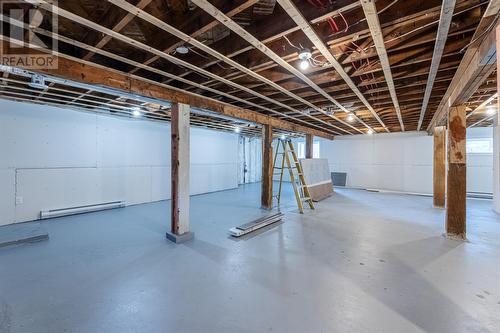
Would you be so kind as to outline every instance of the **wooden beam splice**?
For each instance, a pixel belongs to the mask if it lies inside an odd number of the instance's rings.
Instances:
[[[328,115],[327,113],[315,105],[268,79],[240,64],[194,38],[193,38],[172,26],[162,21],[150,14],[144,11],[139,9],[123,0],[107,0],[134,15],[179,38],[203,51],[221,61],[262,82],[295,99],[308,106],[317,110],[326,115]],[[329,115],[332,118],[361,133],[358,129],[346,123],[335,117]],[[343,131],[349,134],[349,132],[325,122],[325,124],[334,127],[335,129]],[[208,72],[207,76],[212,76],[215,74]]]
[[[361,4],[365,14],[367,21],[379,58],[384,74],[386,81],[400,125],[402,131],[405,131],[405,129],[397,96],[393,79],[390,65],[386,48],[384,43],[384,39],[374,0],[361,0]]]
[[[190,0],[195,4],[204,10],[232,31],[237,34],[274,61],[307,84],[325,98],[333,103],[342,110],[346,112],[350,112],[336,100],[308,78],[301,72],[284,60],[272,50],[235,22],[206,0]],[[306,104],[313,108],[317,111],[351,128],[359,133],[364,133],[350,124],[328,113],[324,110],[306,101]],[[290,92],[285,89],[287,96],[296,95]]]
[[[421,109],[417,129],[417,131],[420,131],[424,118],[425,113],[432,93],[433,84],[437,74],[446,42],[448,36],[448,32],[452,21],[456,0],[444,0],[441,9],[440,17],[435,45],[430,69]]]
[[[351,78],[346,72],[342,66],[332,54],[321,39],[316,32],[291,0],[277,0],[280,5],[289,15],[314,45],[334,68],[337,72],[350,88],[367,108],[387,132],[390,132],[386,126],[358,88]],[[353,114],[357,119],[358,117],[354,113]]]

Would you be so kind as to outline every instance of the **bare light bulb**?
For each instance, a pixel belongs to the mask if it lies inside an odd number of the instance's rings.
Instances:
[[[496,110],[495,106],[488,106],[486,109],[486,113],[489,115],[493,115],[496,111]]]
[[[309,62],[306,60],[302,60],[300,63],[300,69],[305,70],[309,68]]]
[[[239,127],[235,127],[234,130],[235,133],[240,133],[241,132],[241,128]]]
[[[134,109],[132,113],[134,117],[140,117],[141,115],[141,114],[140,110],[136,109]]]
[[[349,113],[346,119],[347,119],[348,122],[353,122],[354,120],[354,115],[351,113]]]
[[[281,140],[285,140],[286,138],[286,137],[283,133],[280,137]]]
[[[369,128],[367,134],[372,135],[374,133],[373,129],[370,128],[370,130]]]

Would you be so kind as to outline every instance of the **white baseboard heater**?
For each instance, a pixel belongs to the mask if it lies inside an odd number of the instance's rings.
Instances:
[[[112,209],[125,207],[125,201],[117,201],[113,202],[82,206],[50,210],[40,212],[40,219],[45,219],[66,216],[86,213]]]

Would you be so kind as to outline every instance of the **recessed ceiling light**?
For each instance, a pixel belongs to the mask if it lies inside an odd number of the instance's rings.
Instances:
[[[140,117],[141,115],[141,113],[140,108],[136,107],[134,109],[133,107],[132,115],[135,117]]]
[[[176,52],[182,54],[186,54],[190,51],[189,50],[186,46],[180,46],[176,48]]]
[[[491,105],[486,108],[486,112],[488,115],[492,115],[495,114],[496,110],[496,107],[492,105]]]

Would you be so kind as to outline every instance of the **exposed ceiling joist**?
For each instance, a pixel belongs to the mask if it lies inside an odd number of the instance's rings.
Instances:
[[[305,75],[287,62],[282,59],[282,58],[260,41],[230,18],[227,16],[206,0],[192,0],[194,3],[238,35],[247,41],[271,59],[307,84],[328,100],[345,112],[349,112],[349,111],[321,88],[313,82]],[[328,113],[322,109],[312,104],[312,106],[315,110],[338,121],[360,133],[364,133],[355,127]]]
[[[301,102],[310,107],[317,109],[315,105],[284,88],[270,80],[258,74],[244,66],[227,57],[195,39],[153,16],[150,14],[134,6],[123,0],[107,0],[134,15],[177,37],[214,57],[239,70],[244,73],[253,77],[260,81],[269,85],[281,92]],[[198,69],[208,76],[213,76],[215,75],[202,69]],[[338,130],[345,131],[341,128],[332,125],[325,122],[324,123],[333,127]],[[184,62],[185,67],[193,67],[195,66]],[[243,87],[244,89],[253,94],[250,89]],[[300,110],[292,110],[303,114]],[[288,108],[284,104],[280,106]],[[259,94],[261,98],[264,96]]]
[[[340,131],[351,135],[351,133],[341,128],[306,114],[302,111],[293,108],[285,104],[263,95],[253,90],[229,80],[220,77],[208,71],[202,69],[191,64],[145,44],[119,33],[115,32],[96,23],[49,3],[44,0],[37,0],[39,3],[39,7],[58,15],[64,16],[65,18],[105,34],[107,34],[118,40],[122,41],[132,46],[155,54],[165,59],[174,64],[182,66],[217,80],[223,83],[256,96],[281,107],[288,109],[291,111],[304,115]]]
[[[119,32],[127,26],[134,17],[132,14],[127,14],[117,23],[116,23],[112,29],[114,31]],[[112,38],[108,35],[104,35],[97,43],[95,46],[98,48],[103,48]],[[153,0],[140,0],[140,1],[137,5],[136,4],[137,8],[143,9],[148,6],[151,2]],[[92,56],[94,54],[93,52],[89,52],[82,58],[85,60],[89,60]]]
[[[425,113],[432,93],[433,84],[437,74],[446,42],[447,41],[449,29],[452,21],[456,0],[444,0],[442,5],[436,40],[429,74],[425,92],[420,113],[417,131],[420,131],[424,118]]]
[[[397,116],[401,127],[401,131],[405,131],[404,125],[398,100],[395,88],[390,65],[385,45],[384,38],[378,16],[374,0],[361,0],[361,2],[371,33],[375,45],[389,90]]]
[[[435,126],[442,124],[447,118],[448,111],[451,106],[458,105],[465,103],[479,87],[490,75],[496,69],[496,41],[495,28],[498,24],[499,12],[491,9],[500,7],[500,0],[491,0],[486,11],[482,18],[470,43],[451,82],[438,107],[427,129],[428,133],[432,133]]]
[[[291,0],[277,0],[281,7],[285,10],[314,45],[333,67],[350,88],[367,108],[375,118],[388,133],[388,129],[353,81],[346,72],[342,66],[332,54],[318,35],[302,14],[292,2]]]
[[[41,68],[41,72],[77,82],[83,82],[90,85],[99,85],[140,95],[146,98],[153,98],[174,103],[180,103],[189,104],[194,107],[210,110],[228,116],[261,124],[268,124],[274,127],[294,132],[299,132],[333,140],[333,136],[321,131],[264,115],[256,112],[195,94],[141,77],[125,73],[53,51],[51,54],[57,57],[58,68]],[[35,45],[0,35],[3,45],[4,54],[12,54],[10,44],[16,44],[35,49]]]

